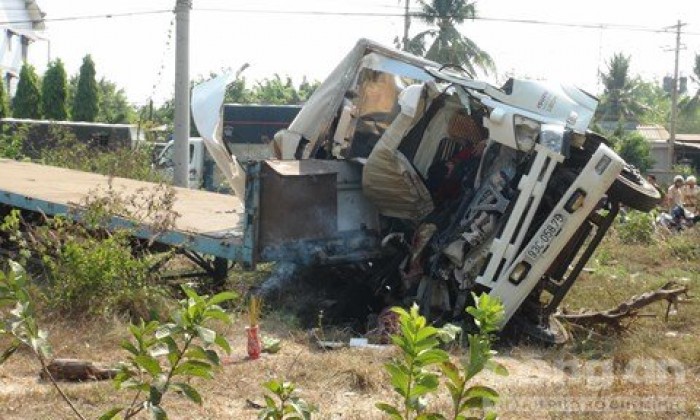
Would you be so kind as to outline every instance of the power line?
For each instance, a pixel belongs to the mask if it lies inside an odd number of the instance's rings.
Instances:
[[[484,21],[566,27],[589,29],[599,29],[631,31],[658,33],[669,33],[668,28],[663,28],[633,25],[628,25],[612,23],[582,23],[560,22],[530,19],[501,18],[478,16],[470,19],[476,21]],[[235,13],[279,15],[323,16],[358,17],[406,17],[405,12],[354,12],[320,11],[308,10],[304,11],[288,10],[245,9],[217,8],[195,8],[192,10],[202,12]],[[85,20],[103,19],[172,13],[171,9],[131,12],[97,14],[93,15],[73,16],[54,18],[14,20],[2,21],[0,25],[24,24],[29,23],[76,21]],[[417,11],[408,12],[408,17],[419,18],[424,14]],[[685,31],[682,35],[699,36],[700,32],[691,32]]]
[[[398,17],[402,18],[407,15],[402,12],[356,12],[301,10],[281,10],[214,8],[194,8],[193,11],[203,12],[234,13],[280,15],[321,16],[362,17]],[[499,18],[491,17],[477,16],[469,20],[527,24],[546,25],[551,26],[570,27],[588,29],[603,29],[646,32],[657,33],[669,33],[668,28],[663,28],[635,25],[630,25],[611,23],[577,23],[559,22],[531,19]],[[413,18],[419,18],[424,15],[422,12],[412,11],[407,14]],[[684,32],[685,35],[700,35],[700,32]]]
[[[111,13],[91,15],[73,16],[54,18],[32,19],[5,21],[0,21],[0,25],[7,25],[33,23],[31,24],[46,22],[53,22],[76,21],[82,20],[103,19],[139,16],[159,14],[169,13],[173,13],[173,10],[167,9],[169,10],[162,9],[164,10],[157,10],[133,12]]]

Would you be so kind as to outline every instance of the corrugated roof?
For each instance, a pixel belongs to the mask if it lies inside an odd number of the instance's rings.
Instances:
[[[666,141],[669,139],[670,135],[664,127],[660,125],[650,125],[648,126],[637,126],[635,131],[639,133],[646,139],[650,141],[657,141],[659,140]]]
[[[676,134],[676,138],[677,140],[689,143],[700,143],[700,134]]]

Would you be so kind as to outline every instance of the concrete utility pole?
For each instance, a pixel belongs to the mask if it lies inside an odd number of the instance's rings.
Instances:
[[[404,26],[403,43],[403,50],[406,51],[408,50],[409,37],[410,19],[409,12],[410,0],[405,0]]]
[[[189,62],[189,16],[192,5],[192,0],[177,0],[175,9],[176,19],[175,91],[174,104],[174,152],[173,156],[174,166],[174,185],[182,187],[188,187],[189,171],[189,145],[190,123],[190,95]]]
[[[684,24],[679,20],[676,25],[669,28],[676,28],[675,62],[674,67],[674,73],[672,91],[672,102],[670,128],[670,135],[668,147],[668,166],[669,176],[673,176],[673,167],[675,156],[675,148],[676,132],[677,116],[679,73],[679,55],[681,47],[681,29]]]

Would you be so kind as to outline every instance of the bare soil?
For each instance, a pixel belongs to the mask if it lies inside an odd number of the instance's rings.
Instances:
[[[621,419],[642,418],[657,419],[700,418],[700,305],[696,299],[683,303],[668,321],[664,321],[665,306],[660,303],[651,306],[622,333],[573,329],[575,339],[565,347],[547,348],[523,344],[499,349],[498,359],[511,372],[507,378],[487,373],[477,377],[476,382],[493,386],[502,394],[502,401],[495,409],[504,419],[576,418]],[[174,392],[166,395],[163,405],[172,419],[255,419],[258,413],[251,403],[262,404],[264,392],[261,384],[270,379],[282,379],[296,383],[299,395],[319,408],[316,419],[383,419],[375,405],[378,401],[398,403],[382,365],[398,354],[394,348],[319,350],[309,333],[298,326],[299,322],[278,308],[263,315],[262,334],[283,340],[281,352],[253,361],[247,360],[244,329],[245,317],[239,316],[234,324],[220,329],[231,342],[233,351],[213,381],[195,380],[191,383],[201,391],[205,401],[200,407]],[[627,245],[613,239],[606,240],[586,272],[573,288],[565,303],[568,308],[607,309],[634,295],[651,290],[672,279],[688,285],[694,295],[700,285],[700,261],[692,256],[699,248],[700,232],[678,242],[647,245]],[[66,419],[74,416],[50,384],[39,380],[39,365],[27,351],[20,351],[0,367],[0,419]],[[125,321],[103,320],[83,323],[53,318],[40,320],[48,332],[56,357],[86,359],[104,366],[113,366],[127,356],[118,344],[127,336]],[[111,381],[76,383],[62,383],[62,387],[87,418],[95,418],[115,406],[129,403],[132,393],[115,390]],[[446,389],[442,386],[439,397],[430,401],[430,409],[448,413],[451,406]],[[251,280],[237,279],[231,288],[244,292]],[[456,347],[451,352],[456,361],[464,353]]]

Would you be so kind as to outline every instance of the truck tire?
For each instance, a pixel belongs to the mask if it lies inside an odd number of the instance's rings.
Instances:
[[[608,191],[608,197],[612,200],[617,201],[626,206],[632,209],[645,212],[651,211],[660,203],[661,199],[660,192],[643,177],[636,168],[627,164],[623,170],[613,183]]]

